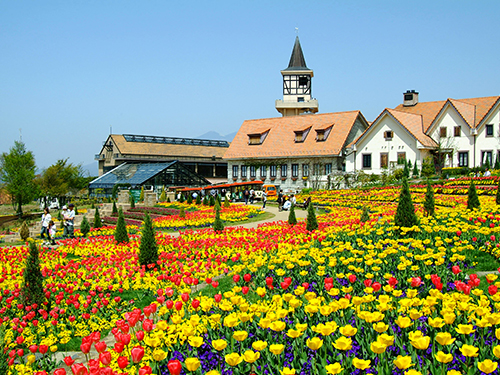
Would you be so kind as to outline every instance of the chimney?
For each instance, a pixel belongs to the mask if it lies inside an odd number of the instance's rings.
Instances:
[[[414,90],[407,90],[405,94],[404,92],[404,99],[403,106],[413,106],[417,104],[418,102],[418,97],[419,93]]]

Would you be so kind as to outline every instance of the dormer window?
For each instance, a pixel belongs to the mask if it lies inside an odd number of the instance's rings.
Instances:
[[[311,128],[312,127],[306,128],[308,129],[298,131],[294,131],[295,135],[295,143],[300,143],[304,142]]]
[[[393,139],[393,131],[385,131],[384,133],[384,137],[386,140],[390,140]]]
[[[323,129],[316,129],[316,133],[317,133],[316,137],[316,141],[319,142],[326,141],[331,131],[333,125]]]
[[[263,143],[269,132],[269,130],[267,130],[261,133],[256,133],[248,134],[249,141],[249,145],[259,145]]]

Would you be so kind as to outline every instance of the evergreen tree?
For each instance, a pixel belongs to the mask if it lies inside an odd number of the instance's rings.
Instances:
[[[95,212],[93,226],[95,228],[100,228],[102,227],[102,223],[99,212],[99,208],[97,207]]]
[[[185,201],[185,198],[183,193],[181,193],[180,197],[179,202],[182,203]]]
[[[405,161],[403,172],[403,174],[405,178],[409,178],[410,174],[410,172],[409,167],[407,162]]]
[[[412,170],[412,166],[413,168],[411,160],[408,160],[408,169],[411,170]]]
[[[90,225],[85,215],[84,215],[81,223],[80,230],[83,236],[86,237],[90,230]]]
[[[434,163],[432,158],[430,157],[428,157],[424,159],[422,166],[421,175],[424,177],[429,177],[435,174],[436,172]]]
[[[141,189],[139,199],[140,202],[143,202],[144,200],[144,186],[142,186]]]
[[[185,209],[183,205],[180,209],[179,213],[179,217],[181,218],[185,218],[186,216]]]
[[[434,190],[429,180],[427,182],[427,187],[424,204],[423,207],[425,212],[427,216],[433,216],[435,212]]]
[[[114,235],[115,241],[119,244],[124,243],[128,243],[129,241],[128,233],[127,232],[126,225],[123,212],[121,207],[120,207],[118,215],[118,219]]]
[[[496,204],[499,205],[500,205],[500,182],[499,182],[497,187],[496,200]]]
[[[166,202],[169,203],[171,203],[170,197],[167,197],[167,198]]]
[[[217,203],[214,206],[215,214],[215,218],[213,226],[213,230],[218,233],[222,232],[224,229],[224,225],[220,217],[220,212],[221,210],[220,206],[217,201]]]
[[[214,195],[210,195],[209,201],[209,205],[212,206],[216,205],[215,204],[215,200],[213,196]]]
[[[290,206],[290,210],[288,218],[288,223],[293,226],[297,224],[297,221],[295,213],[295,205],[292,204],[291,208]]]
[[[135,208],[135,200],[133,195],[131,193],[130,198],[130,204],[131,208]]]
[[[500,155],[497,154],[495,159],[494,168],[496,170],[500,170]]]
[[[165,202],[166,200],[166,196],[165,189],[162,189],[162,190],[159,200],[161,202]]]
[[[407,179],[403,177],[403,182],[396,213],[394,220],[396,226],[408,228],[418,224],[418,219],[415,213],[415,211],[411,196],[409,187]]]
[[[22,240],[25,241],[29,238],[29,227],[26,221],[23,221],[23,222],[19,230],[19,234]]]
[[[78,215],[78,209],[76,205],[75,204],[74,209],[75,215]]]
[[[186,200],[187,204],[191,205],[193,203],[193,199],[191,194],[188,194],[187,198]]]
[[[370,220],[369,211],[368,206],[364,205],[366,206],[363,206],[362,215],[361,213],[360,221],[364,223]]]
[[[230,202],[228,198],[226,197],[224,201],[224,206],[225,208],[229,208],[230,206]]]
[[[468,193],[467,209],[472,210],[480,207],[480,202],[477,195],[476,189],[472,178],[469,186]]]
[[[43,277],[40,269],[39,250],[38,246],[33,241],[29,248],[29,255],[26,261],[26,264],[23,276],[23,284],[21,292],[22,297],[21,300],[25,306],[35,304],[37,304],[38,308],[41,308],[45,298],[43,287]]]
[[[419,177],[419,173],[416,161],[413,168],[412,176],[413,178],[417,178]]]
[[[318,225],[314,209],[314,206],[311,202],[308,206],[307,212],[307,221],[306,228],[308,231],[312,231],[318,229]]]
[[[116,204],[117,203],[113,201],[112,212],[112,216],[114,216],[118,214],[118,210]]]
[[[201,205],[201,197],[199,193],[196,198],[196,205]]]
[[[207,206],[208,204],[209,206],[209,199],[207,195],[205,195],[203,199],[203,205]]]
[[[146,266],[150,264],[156,264],[158,260],[158,247],[156,241],[155,234],[155,230],[153,226],[153,223],[148,213],[146,211],[145,217],[142,228],[142,233],[140,245],[139,250],[139,262],[140,266]]]

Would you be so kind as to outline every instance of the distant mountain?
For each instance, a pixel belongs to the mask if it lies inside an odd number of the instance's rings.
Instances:
[[[218,133],[219,132],[214,131],[210,131],[208,132],[194,138],[198,139],[202,139],[217,140],[225,140],[229,142],[231,142],[236,134],[238,132],[231,133],[227,135],[223,136]]]

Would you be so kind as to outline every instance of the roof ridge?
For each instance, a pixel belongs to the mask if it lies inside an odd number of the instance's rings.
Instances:
[[[306,114],[293,116],[271,117],[266,118],[250,119],[244,120],[244,122],[249,122],[267,120],[278,120],[278,119],[283,121],[286,119],[297,118],[297,117],[301,118],[310,117],[318,117],[330,115],[345,114],[350,113],[354,113],[356,112],[361,113],[361,111],[359,110],[352,110],[350,111],[332,112],[326,113]]]

